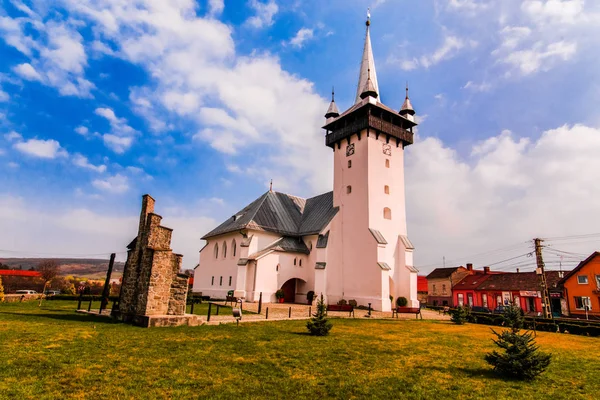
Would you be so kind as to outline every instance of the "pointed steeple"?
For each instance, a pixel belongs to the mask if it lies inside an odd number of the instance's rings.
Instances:
[[[332,88],[332,97],[331,102],[327,111],[324,117],[328,119],[333,118],[337,118],[339,115],[339,111],[335,102],[334,97],[334,88]]]
[[[409,91],[408,82],[406,85],[406,95],[405,100],[400,110],[399,114],[406,117],[410,119],[415,115],[415,111],[413,107],[409,98]]]
[[[361,96],[366,86],[369,76],[369,71],[370,69],[371,84],[374,90],[374,92],[378,94],[378,83],[370,37],[370,9],[367,14],[366,29],[366,34],[361,65],[359,73],[359,78],[355,103],[361,102]]]
[[[363,99],[367,97],[372,97],[376,99],[378,95],[377,91],[374,86],[370,76],[370,69],[368,69],[368,74],[367,81],[360,95],[360,98]]]

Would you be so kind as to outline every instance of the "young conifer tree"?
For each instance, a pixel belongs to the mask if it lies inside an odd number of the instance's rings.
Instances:
[[[494,342],[497,346],[504,350],[503,354],[497,351],[490,352],[485,356],[485,360],[501,375],[515,379],[524,380],[531,380],[544,371],[549,365],[551,361],[551,355],[546,353],[540,352],[532,334],[527,332],[520,333],[520,330],[523,325],[523,319],[522,310],[518,307],[513,305],[506,308],[503,316],[506,325],[511,330],[505,330],[499,333],[492,329],[497,338]]]
[[[313,314],[313,318],[307,322],[306,326],[310,334],[314,336],[327,336],[332,326],[331,322],[327,319],[326,314],[326,306],[324,301],[322,293],[317,303],[317,309],[315,314]]]

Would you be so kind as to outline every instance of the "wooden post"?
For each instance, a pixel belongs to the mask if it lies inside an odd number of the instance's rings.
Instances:
[[[88,307],[88,312],[90,312],[91,311],[92,301],[93,298],[90,294],[90,299]]]
[[[259,297],[258,310],[258,314],[260,314],[262,309],[262,292],[260,292]]]
[[[266,319],[268,319],[268,315],[269,309],[267,306],[266,311]]]
[[[84,294],[80,293],[79,297],[78,302],[77,310],[80,310],[81,309],[82,295]]]
[[[309,313],[308,314],[309,318],[310,318],[312,314],[311,311],[311,307],[309,307]]]
[[[220,305],[216,304],[216,315],[219,315]]]
[[[194,300],[192,296],[191,310],[191,314],[194,314]]]
[[[293,308],[289,307],[289,318],[291,318],[292,309]]]
[[[112,272],[113,267],[116,254],[112,253],[110,256],[110,259],[108,267],[107,274],[102,294],[101,302],[99,312],[100,316],[103,310],[108,304],[108,300],[110,288],[110,279]]]
[[[211,313],[211,309],[212,303],[211,302],[208,303],[208,307],[207,322],[211,321],[210,320]]]

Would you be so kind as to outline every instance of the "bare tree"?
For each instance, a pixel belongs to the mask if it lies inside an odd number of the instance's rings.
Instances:
[[[48,283],[57,276],[59,271],[59,267],[58,263],[54,260],[44,260],[37,266],[37,270],[39,271],[44,282],[42,293],[43,294],[45,293]],[[41,306],[43,297],[43,295],[40,297],[38,306]]]

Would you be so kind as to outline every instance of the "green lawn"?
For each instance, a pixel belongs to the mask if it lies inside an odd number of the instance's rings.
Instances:
[[[447,322],[415,321],[335,320],[330,336],[319,339],[305,335],[304,321],[266,322],[236,325],[145,329],[113,323],[106,319],[73,313],[74,302],[48,301],[39,309],[35,303],[0,304],[0,399],[80,399],[233,398],[369,398],[451,399],[455,398],[520,399],[597,399],[600,392],[600,339],[552,333],[538,333],[538,342],[542,349],[553,353],[554,359],[549,370],[532,384],[497,379],[482,359],[484,354],[493,348],[489,327],[478,325],[455,326]]]

